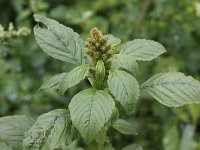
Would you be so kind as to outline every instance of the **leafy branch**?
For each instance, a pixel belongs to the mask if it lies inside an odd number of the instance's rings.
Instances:
[[[151,61],[167,51],[160,43],[151,40],[141,39],[136,39],[124,43],[122,49],[118,51],[116,46],[120,44],[121,40],[111,35],[104,35],[101,31],[96,28],[92,29],[89,38],[87,38],[84,46],[84,41],[79,35],[70,28],[65,26],[54,20],[38,15],[34,15],[35,19],[38,24],[34,27],[34,32],[38,45],[42,48],[44,52],[53,57],[62,61],[73,64],[74,68],[69,72],[63,72],[52,77],[43,84],[39,90],[50,89],[56,89],[59,93],[64,94],[70,88],[72,88],[83,80],[87,80],[91,83],[91,87],[76,94],[71,100],[66,109],[56,109],[40,116],[34,121],[31,118],[23,116],[12,116],[0,118],[0,139],[8,148],[12,147],[14,149],[42,150],[47,149],[51,150],[58,149],[68,149],[73,142],[79,140],[83,139],[86,145],[92,143],[96,143],[96,149],[102,150],[107,149],[113,150],[114,149],[106,133],[111,127],[124,134],[136,135],[140,133],[133,125],[120,116],[124,110],[128,116],[134,111],[140,95],[144,92],[148,93],[159,102],[164,105],[171,107],[177,107],[193,103],[200,103],[200,82],[179,72],[171,72],[158,74],[152,77],[141,85],[137,81],[136,76],[138,68],[137,61]],[[142,147],[135,143],[121,149],[123,150],[142,150]],[[17,124],[15,127],[10,120],[14,120]]]

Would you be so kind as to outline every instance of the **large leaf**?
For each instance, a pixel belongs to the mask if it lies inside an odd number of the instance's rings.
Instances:
[[[32,118],[26,116],[16,115],[14,116],[9,116],[0,118],[0,140],[2,140],[4,141],[12,147],[12,148],[17,149],[21,149],[22,147],[22,141],[24,138],[24,133],[33,125],[34,121]]]
[[[110,95],[104,91],[92,89],[87,89],[83,91],[74,96],[69,105],[69,108],[71,116],[72,121],[76,128],[78,129],[85,141],[89,142],[92,141],[97,134],[105,124],[110,118],[115,107],[115,105],[114,101]]]
[[[200,103],[200,82],[199,82],[191,77],[186,77],[183,73],[175,72],[171,72],[167,73],[161,73],[156,75],[152,77],[143,84],[141,88],[145,91],[151,95],[158,101],[164,105],[171,107],[177,107],[192,103]]]
[[[123,54],[130,55],[134,58],[132,59],[144,61],[149,61],[157,57],[167,51],[165,49],[160,43],[151,40],[139,39],[134,39],[136,40],[126,42],[120,53]]]
[[[135,104],[139,96],[139,86],[136,80],[133,76],[128,73],[124,71],[118,70],[110,70],[108,78],[108,85],[111,92],[121,104],[123,106],[127,113],[132,112],[135,106]]]
[[[53,89],[58,89],[58,88],[60,84],[63,80],[64,77],[68,75],[68,73],[63,73],[55,75],[54,76],[50,78],[42,84],[42,85],[39,90],[52,88]]]
[[[75,68],[65,76],[64,77],[60,84],[58,88],[59,88],[59,91],[63,94],[67,89],[76,85],[77,84],[87,76],[89,71],[90,67],[89,65],[82,65],[84,66],[79,66]]]
[[[28,150],[31,150],[35,148],[38,150],[44,149],[48,149],[51,150],[64,147],[66,145],[71,143],[76,137],[77,132],[74,126],[73,126],[70,118],[69,111],[64,109],[57,109],[42,115],[38,117],[38,118],[32,127],[28,131],[25,135],[25,139],[23,141],[23,147]]]
[[[40,47],[49,55],[57,59],[77,65],[81,65],[83,62],[83,55],[84,43],[83,41],[78,34],[74,32],[71,28],[66,27],[58,22],[54,20],[42,16],[35,14],[37,15],[34,15],[36,21],[42,23],[47,26],[47,28],[43,28],[38,25],[37,24],[34,28],[34,35],[35,33],[36,40]]]
[[[113,55],[111,59],[112,63],[113,64],[114,64],[118,67],[123,68],[129,71],[134,74],[136,74],[136,73],[138,69],[138,65],[136,61],[136,60],[133,59],[132,56],[121,54],[116,54],[114,55]]]
[[[130,123],[125,120],[121,119],[119,119],[115,121],[112,126],[114,128],[120,132],[124,134],[133,134],[137,135],[137,132],[135,127]]]

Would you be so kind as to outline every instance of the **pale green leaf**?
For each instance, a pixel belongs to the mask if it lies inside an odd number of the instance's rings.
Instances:
[[[127,146],[123,148],[121,149],[123,150],[143,150],[143,149],[140,145],[136,144],[132,144]]]
[[[12,149],[6,142],[2,141],[1,140],[0,138],[0,149],[3,150],[12,150]]]
[[[169,72],[167,73],[161,73],[156,75],[152,77],[144,83],[141,87],[142,89],[154,97],[156,100],[164,105],[171,107],[177,107],[182,106],[186,104],[196,103],[200,103],[200,82],[196,80],[189,76],[190,77],[185,76],[183,73],[177,72]]]
[[[193,141],[195,129],[194,126],[190,125],[187,125],[184,129],[180,145],[179,150],[194,150]]]
[[[50,89],[58,89],[59,86],[65,76],[67,76],[68,73],[62,73],[60,74],[54,75],[54,76],[50,78],[42,84],[42,86],[38,89],[40,90],[52,88]]]
[[[88,77],[88,74],[90,67],[89,65],[82,65],[84,66],[79,66],[75,68],[67,74],[66,75],[63,79],[59,85],[59,87],[58,88],[62,95],[68,88],[70,88],[74,86],[84,79],[87,75]]]
[[[124,54],[132,56],[133,59],[138,60],[145,61],[149,61],[157,57],[167,51],[165,49],[160,43],[151,40],[139,39],[134,39],[136,40],[126,42],[120,53],[120,54]]]
[[[125,120],[121,119],[119,119],[115,121],[112,126],[114,128],[120,132],[124,134],[130,134],[137,135],[138,134],[135,127],[133,127],[135,126]]]
[[[110,118],[115,107],[115,105],[114,101],[110,95],[104,91],[92,89],[87,89],[83,91],[82,91],[73,97],[69,105],[69,108],[71,116],[72,121],[76,128],[78,129],[85,141],[89,142],[93,140],[97,134],[105,124],[105,123],[109,121]]]
[[[121,40],[118,38],[117,38],[110,34],[105,35],[106,38],[108,38],[107,44],[109,45],[110,43],[112,47],[113,47],[121,43]]]
[[[8,116],[0,118],[0,139],[4,141],[13,148],[16,149],[21,149],[22,147],[22,141],[24,138],[24,133],[33,125],[34,121],[32,118],[26,116],[20,115],[16,115],[14,116]]]
[[[25,139],[23,141],[23,146],[25,149],[32,150],[38,150],[47,149],[51,150],[64,147],[68,144],[69,144],[76,138],[77,132],[75,128],[72,124],[69,113],[69,111],[64,109],[56,109],[40,116],[37,119],[33,126],[28,131],[25,135]]]
[[[131,75],[128,73],[124,71],[118,70],[110,70],[108,78],[108,85],[111,92],[121,104],[126,111],[127,113],[132,112],[135,107],[135,103],[137,102],[139,95],[139,86],[136,79]]]
[[[35,14],[34,17],[36,21],[37,22],[41,23],[47,26],[47,28],[43,28],[39,26],[39,24],[34,27],[34,32],[36,39],[37,42],[42,49],[49,55],[57,59],[67,62],[77,65],[80,65],[84,63],[83,55],[84,47],[84,43],[80,36],[70,28],[66,27],[58,22],[52,19],[46,18],[46,17]]]
[[[114,54],[111,59],[112,63],[113,64],[119,68],[122,68],[127,69],[125,70],[132,72],[130,73],[136,74],[138,70],[138,65],[136,61],[136,60],[133,59],[132,56],[121,54]]]

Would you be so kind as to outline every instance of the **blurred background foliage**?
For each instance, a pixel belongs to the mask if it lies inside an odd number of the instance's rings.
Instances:
[[[117,37],[121,38],[123,42],[137,38],[151,39],[162,43],[167,49],[167,53],[152,62],[139,63],[139,71],[136,78],[142,83],[152,75],[157,73],[171,71],[181,71],[188,75],[192,75],[196,79],[200,80],[200,2],[197,0],[100,0],[93,1],[89,0],[18,0],[0,0],[0,22],[1,26],[0,33],[0,116],[19,114],[26,114],[35,117],[41,114],[56,108],[66,108],[68,103],[75,93],[88,86],[88,83],[83,82],[69,90],[64,96],[60,96],[56,91],[47,91],[37,92],[37,90],[43,82],[51,76],[55,74],[70,70],[73,66],[49,57],[40,49],[36,43],[32,30],[35,24],[33,17],[33,13],[38,13],[57,20],[66,25],[72,28],[84,38],[88,36],[89,32],[92,27],[97,27],[105,33],[110,33]],[[109,132],[113,144],[117,149],[131,143],[138,143],[148,150],[196,150],[200,149],[200,105],[190,105],[179,108],[170,108],[163,106],[144,93],[137,105],[135,112],[127,118],[138,128],[138,136],[128,136],[122,135],[112,129]],[[20,34],[14,34],[14,32],[21,31]],[[12,30],[9,29],[12,22]]]

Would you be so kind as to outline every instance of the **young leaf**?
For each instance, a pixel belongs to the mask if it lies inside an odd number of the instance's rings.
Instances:
[[[119,119],[115,121],[112,126],[114,128],[120,132],[124,134],[130,134],[137,135],[138,134],[134,126],[130,123],[125,120],[121,119]]]
[[[123,150],[143,150],[143,149],[140,145],[136,144],[132,144],[127,146],[123,148],[121,149]]]
[[[60,94],[64,94],[64,93],[67,89],[76,85],[77,84],[87,76],[89,71],[90,67],[89,65],[82,65],[84,66],[79,66],[75,68],[70,72],[64,76],[63,80],[60,82],[59,87],[58,86],[60,92],[62,93]]]
[[[175,72],[170,72],[166,73],[161,73],[156,75],[152,77],[144,83],[141,87],[142,89],[151,95],[159,102],[164,105],[171,107],[177,107],[182,106],[186,104],[196,103],[200,103],[200,82],[199,82],[191,77],[186,77],[183,73]]]
[[[37,24],[34,28],[34,32],[36,40],[40,47],[49,55],[57,59],[67,62],[77,65],[80,65],[84,63],[83,61],[83,57],[84,43],[80,36],[70,28],[66,27],[58,22],[54,20],[35,14],[34,17],[36,21],[37,22],[42,23],[48,27],[46,28],[42,28],[38,25]]]
[[[93,140],[97,134],[105,124],[110,118],[115,107],[115,105],[114,101],[111,96],[107,93],[103,91],[94,89],[87,89],[83,91],[82,91],[73,97],[69,105],[69,108],[72,121],[76,128],[78,129],[85,141],[89,142]]]
[[[13,148],[16,149],[21,149],[22,147],[22,141],[24,138],[24,133],[33,125],[34,121],[32,118],[25,116],[16,115],[14,116],[9,116],[0,118],[0,140],[2,140],[4,141]]]
[[[135,104],[139,96],[139,86],[136,79],[131,75],[128,73],[124,71],[118,70],[112,70],[109,72],[108,81],[108,86],[111,92],[121,104],[126,111],[128,113],[132,112],[135,106]]]
[[[124,54],[132,56],[133,59],[138,60],[145,61],[149,61],[157,57],[167,51],[165,49],[160,43],[151,40],[139,39],[134,39],[136,40],[126,42],[120,53],[120,54]]]
[[[117,38],[110,34],[105,35],[106,38],[108,38],[107,44],[109,45],[110,43],[112,47],[113,47],[121,43],[121,40],[118,38]]]
[[[23,141],[23,147],[26,149],[31,150],[35,148],[39,150],[44,148],[51,150],[59,148],[61,148],[66,145],[69,144],[76,138],[77,132],[75,128],[72,124],[69,113],[69,111],[64,109],[57,109],[42,115],[38,117],[38,118],[32,127],[28,131],[25,135],[25,139]]]
[[[138,65],[136,61],[136,60],[133,59],[132,56],[121,54],[114,54],[111,59],[112,63],[112,64],[116,64],[118,67],[126,69],[126,70],[132,72],[130,73],[136,74],[136,73],[138,69]]]
[[[55,75],[43,83],[41,87],[38,89],[40,90],[52,88],[53,89],[58,89],[59,86],[63,79],[68,73],[63,73]]]
[[[104,83],[105,75],[105,69],[104,62],[101,60],[97,62],[95,76],[97,86],[101,88]]]

